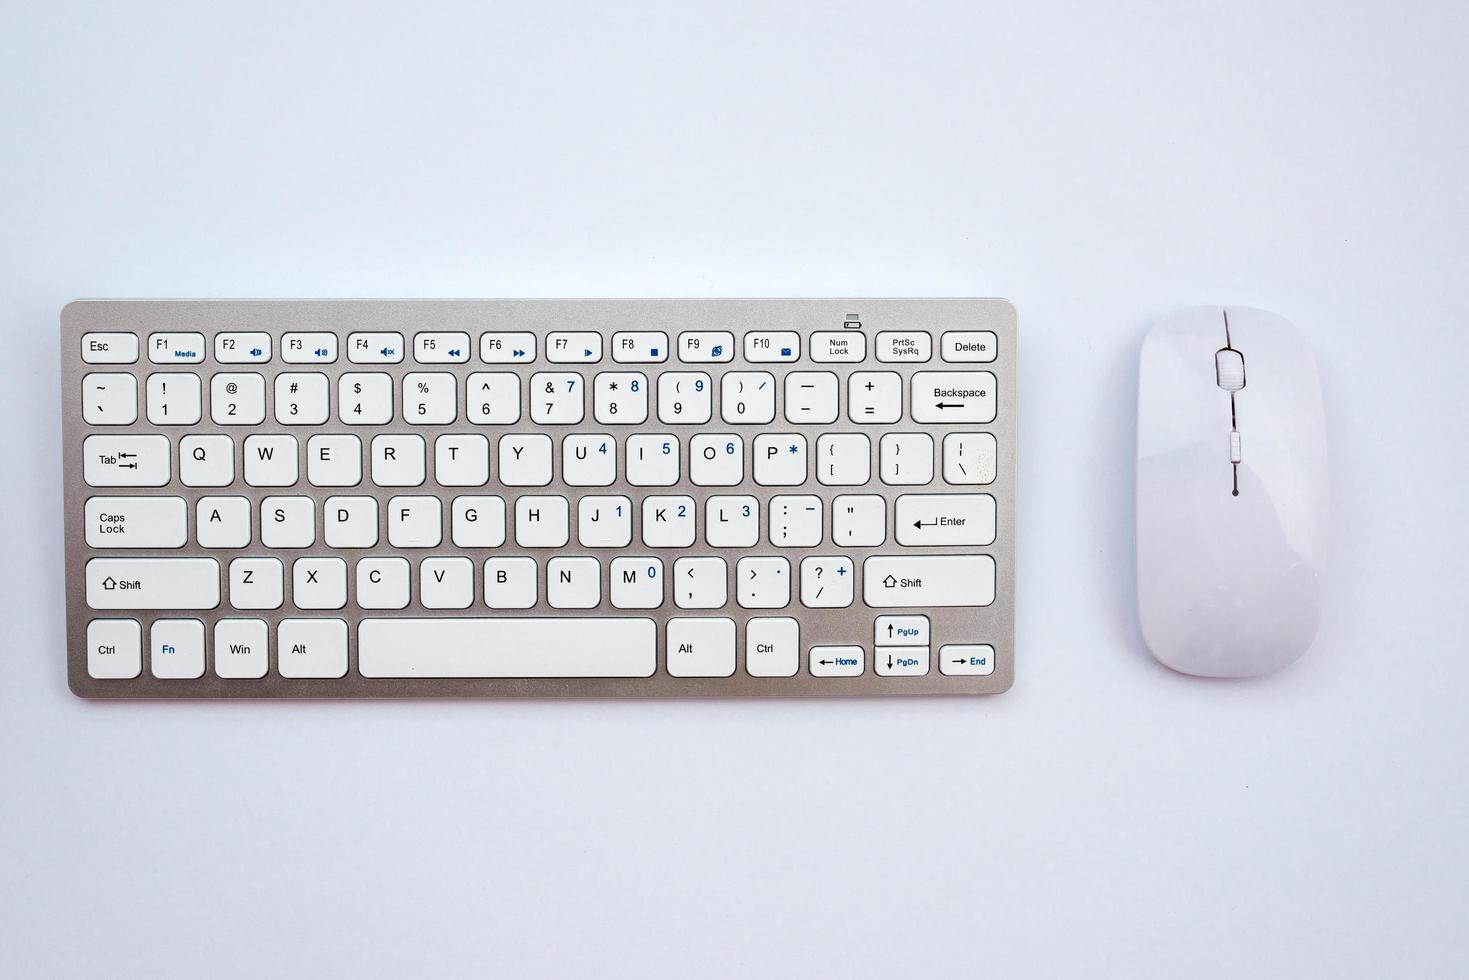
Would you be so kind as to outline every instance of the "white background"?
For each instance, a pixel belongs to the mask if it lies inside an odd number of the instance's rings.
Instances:
[[[1469,255],[1469,17],[1460,3],[840,3],[80,4],[0,1],[0,542],[0,953],[11,976],[559,975],[622,976],[1449,976],[1469,958],[1468,643],[1464,350]],[[76,700],[64,686],[57,313],[74,297],[1004,295],[1021,311],[1018,683],[987,700],[523,703],[101,704]],[[1316,348],[1328,399],[1335,549],[1321,638],[1301,663],[1267,680],[1211,683],[1177,676],[1151,662],[1134,627],[1131,501],[1135,356],[1149,322],[1179,306],[1221,301],[1262,306],[1292,318]]]

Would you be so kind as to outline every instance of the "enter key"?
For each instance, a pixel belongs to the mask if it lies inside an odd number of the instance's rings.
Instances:
[[[895,516],[895,535],[899,544],[906,546],[962,545],[983,546],[992,544],[996,537],[996,506],[994,498],[988,494],[905,494],[897,498]]]

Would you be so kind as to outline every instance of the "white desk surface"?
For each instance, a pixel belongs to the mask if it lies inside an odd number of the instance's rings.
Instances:
[[[256,4],[248,5],[0,3],[0,365],[1,455],[0,944],[8,975],[211,976],[1450,976],[1469,960],[1469,647],[1465,268],[1469,268],[1469,13],[1452,3],[1179,3],[699,4],[598,4]],[[1022,316],[1017,685],[993,700],[568,703],[88,704],[64,686],[56,314],[74,296],[978,295],[1008,296]],[[1331,426],[1335,550],[1324,629],[1310,655],[1281,675],[1242,684],[1188,680],[1152,663],[1134,629],[1130,499],[1135,353],[1150,320],[1179,306],[1220,300],[1269,308],[1294,319],[1318,350]]]

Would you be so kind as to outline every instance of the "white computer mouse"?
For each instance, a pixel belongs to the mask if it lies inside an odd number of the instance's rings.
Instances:
[[[1276,670],[1296,660],[1310,646],[1319,625],[1321,576],[1328,512],[1324,408],[1315,360],[1298,331],[1282,317],[1257,309],[1215,306],[1187,309],[1158,321],[1143,343],[1139,373],[1136,495],[1138,600],[1141,628],[1148,649],[1165,665],[1188,674],[1215,677],[1253,676]]]

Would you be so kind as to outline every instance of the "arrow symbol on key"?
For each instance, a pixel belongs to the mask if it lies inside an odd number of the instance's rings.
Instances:
[[[964,407],[962,403],[951,403],[937,402],[936,407],[940,409],[956,408],[960,408]]]
[[[926,523],[916,519],[913,525],[916,528],[921,528],[927,526],[937,526],[938,520],[937,519]]]
[[[825,659],[821,659],[818,663],[822,665],[829,665],[833,663],[832,661]]]

